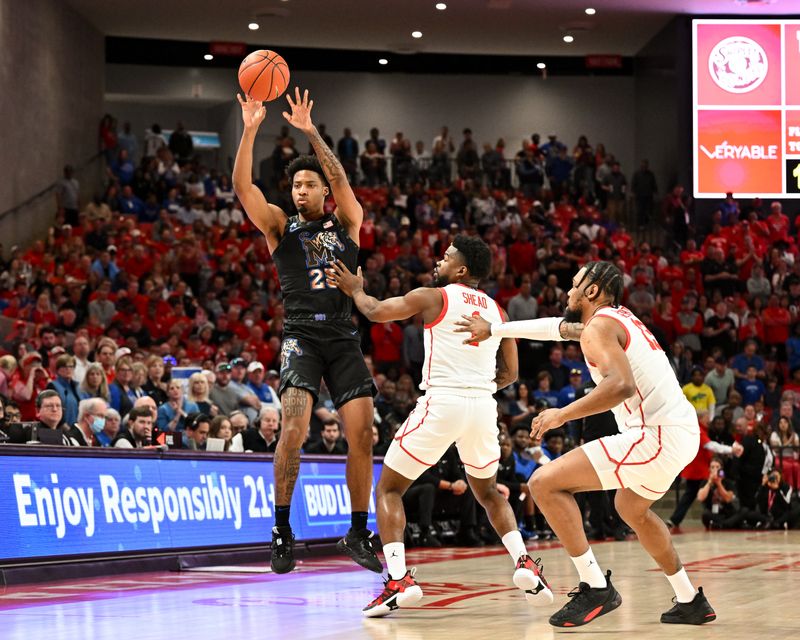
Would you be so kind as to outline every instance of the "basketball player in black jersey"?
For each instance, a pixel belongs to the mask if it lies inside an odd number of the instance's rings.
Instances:
[[[295,89],[294,101],[287,93],[291,113],[282,113],[288,122],[306,135],[317,156],[300,156],[287,169],[297,214],[289,216],[280,208],[268,202],[259,188],[252,184],[253,145],[258,128],[267,113],[262,102],[237,96],[242,109],[244,129],[233,172],[233,187],[250,219],[264,235],[278,272],[286,315],[281,353],[280,392],[282,411],[282,428],[274,459],[276,521],[273,530],[271,564],[275,573],[285,573],[294,569],[293,536],[289,520],[290,503],[300,467],[300,451],[308,432],[311,414],[319,393],[320,382],[323,377],[344,425],[344,431],[349,447],[346,472],[352,512],[351,528],[336,546],[359,564],[380,574],[382,570],[367,528],[367,514],[372,486],[372,434],[374,385],[360,349],[359,333],[352,322],[352,300],[327,280],[325,268],[338,259],[355,272],[363,212],[347,180],[344,169],[312,123],[309,93]],[[324,214],[324,200],[332,190],[337,207],[333,214]]]

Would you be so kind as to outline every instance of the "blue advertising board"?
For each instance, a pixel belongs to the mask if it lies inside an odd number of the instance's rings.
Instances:
[[[98,457],[72,456],[3,455],[0,450],[0,527],[3,543],[0,547],[0,560],[202,547],[268,543],[274,521],[273,461],[266,459],[228,459],[223,455],[200,459],[178,455],[153,457],[103,455]],[[350,525],[350,502],[345,479],[344,459],[332,461],[302,461],[293,501],[291,519],[296,540],[314,540],[341,537]],[[368,512],[371,525],[375,524],[374,484]],[[380,473],[380,464],[375,464],[375,483]]]

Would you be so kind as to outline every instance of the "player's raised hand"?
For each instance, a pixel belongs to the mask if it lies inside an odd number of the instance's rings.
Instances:
[[[531,439],[541,438],[547,431],[558,428],[563,425],[565,421],[562,417],[562,413],[560,409],[553,408],[544,410],[533,419],[531,427]]]
[[[483,341],[491,337],[491,325],[488,321],[484,319],[479,315],[474,316],[462,315],[462,320],[456,322],[457,327],[455,330],[456,332],[469,333],[471,336],[462,342],[466,344]]]
[[[562,321],[559,326],[560,336],[566,340],[573,340],[578,341],[584,328],[583,323],[571,323],[566,321]]]
[[[257,129],[266,116],[266,109],[261,101],[255,100],[247,94],[244,100],[241,95],[237,93],[237,98],[242,110],[243,121],[246,129]]]
[[[286,97],[291,109],[291,114],[287,112],[283,112],[283,116],[291,125],[304,132],[311,130],[314,126],[311,117],[311,111],[313,107],[313,100],[309,100],[308,94],[308,90],[304,91],[301,98],[300,90],[297,86],[295,89],[295,97],[294,102],[287,91]]]
[[[348,296],[352,297],[356,291],[363,290],[363,284],[364,284],[361,267],[357,267],[357,273],[353,274],[341,261],[337,260],[330,264],[326,271],[326,277],[328,282],[332,285],[337,287]]]

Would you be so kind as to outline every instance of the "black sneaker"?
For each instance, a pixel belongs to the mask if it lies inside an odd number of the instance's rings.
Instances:
[[[274,573],[281,574],[287,573],[293,570],[296,565],[293,554],[293,548],[294,536],[290,527],[279,527],[275,526],[272,531],[271,556],[270,562],[271,568]]]
[[[673,624],[686,624],[699,625],[710,622],[716,619],[716,614],[706,598],[701,587],[699,587],[698,592],[690,603],[680,603],[674,598],[675,605],[669,610],[663,613],[660,619],[662,623]]]
[[[379,574],[383,572],[383,566],[377,556],[372,540],[374,535],[369,529],[363,529],[359,531],[354,531],[351,527],[346,536],[339,540],[336,546],[338,551],[349,556],[358,564],[363,567]]]
[[[558,627],[573,627],[585,625],[600,616],[610,612],[619,607],[622,602],[621,597],[610,581],[611,571],[609,570],[606,575],[607,586],[603,588],[591,588],[587,583],[581,582],[577,588],[568,594],[570,600],[565,606],[550,617],[549,621],[551,625]]]

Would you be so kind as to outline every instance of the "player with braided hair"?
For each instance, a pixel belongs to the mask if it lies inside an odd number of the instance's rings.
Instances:
[[[533,497],[576,566],[581,580],[578,588],[570,593],[570,601],[550,618],[550,624],[560,627],[580,626],[618,607],[623,600],[610,581],[610,571],[603,575],[584,534],[581,514],[573,494],[578,492],[617,489],[615,503],[619,514],[635,532],[641,544],[662,569],[675,592],[675,606],[661,615],[661,623],[702,624],[717,618],[701,589],[695,590],[673,546],[668,529],[650,507],[667,492],[675,478],[694,457],[698,449],[700,433],[696,413],[684,395],[665,354],[647,327],[620,303],[623,292],[623,274],[610,262],[589,262],[573,277],[564,320],[585,325],[579,341],[597,389],[563,408],[543,410],[532,422],[532,437],[537,437],[568,422],[612,409],[621,433],[586,443],[536,471],[529,481]],[[526,338],[539,337],[538,320],[490,324],[483,319],[465,316],[458,330],[470,333],[470,341],[514,337]]]

